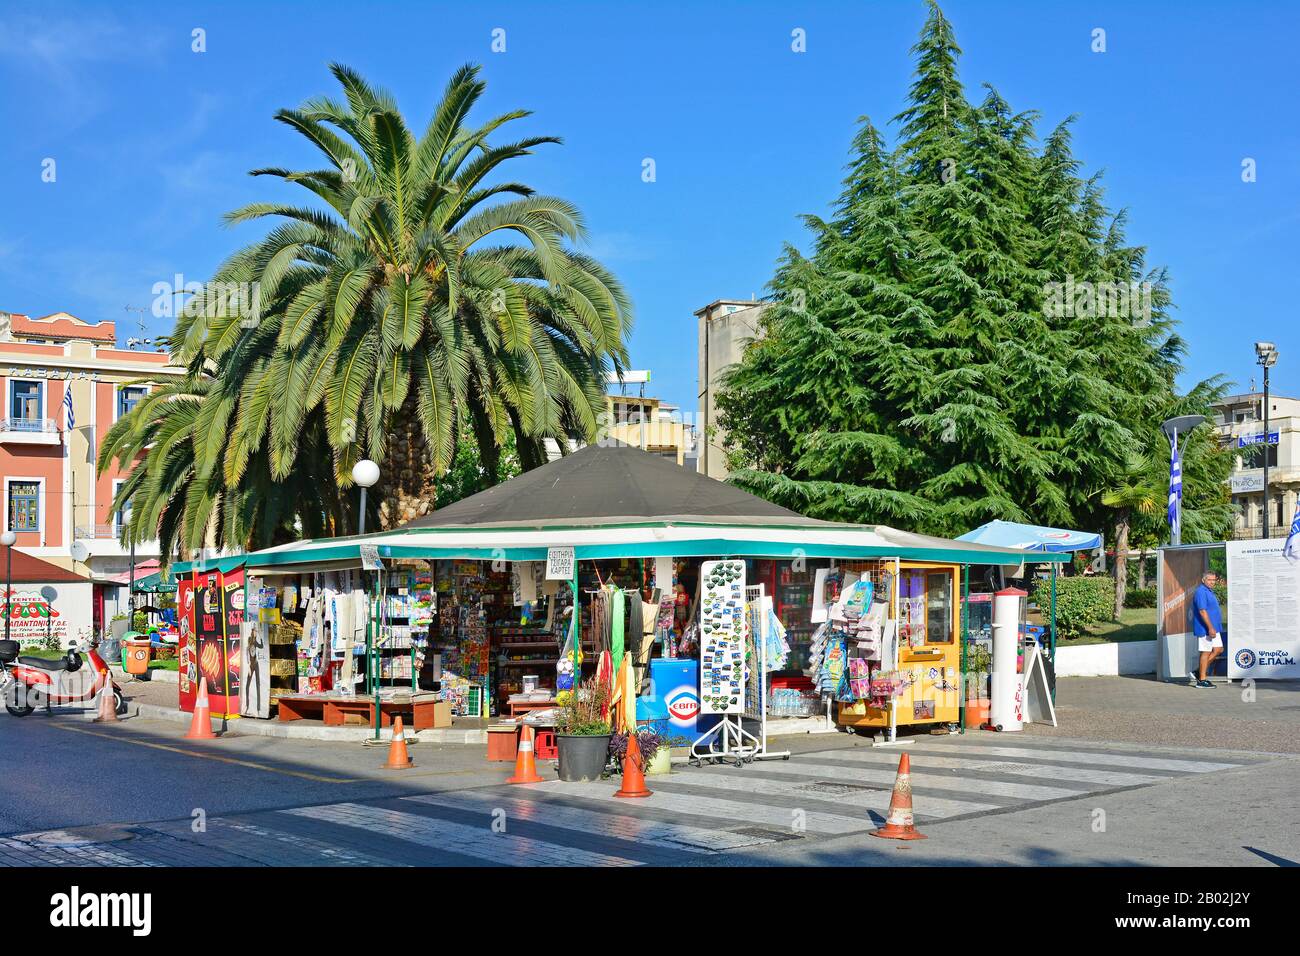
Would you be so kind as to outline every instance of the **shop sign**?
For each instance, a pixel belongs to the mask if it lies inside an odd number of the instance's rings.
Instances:
[[[1247,475],[1231,476],[1230,481],[1230,489],[1233,494],[1256,492],[1264,491],[1264,482],[1262,474],[1258,475]]]
[[[575,550],[571,547],[563,548],[548,548],[545,580],[572,581],[575,575]]]
[[[46,597],[37,592],[13,591],[10,612],[9,632],[12,639],[24,645],[38,643],[49,637],[57,638],[62,644],[69,637],[67,621]]]

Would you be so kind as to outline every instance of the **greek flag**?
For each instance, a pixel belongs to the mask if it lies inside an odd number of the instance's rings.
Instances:
[[[1172,535],[1176,538],[1179,532],[1179,512],[1178,508],[1182,495],[1182,486],[1181,463],[1178,453],[1176,439],[1171,439],[1171,457],[1167,516]]]
[[[1283,555],[1290,561],[1295,561],[1300,558],[1300,502],[1297,502],[1297,509],[1292,522],[1289,533],[1283,548]]]
[[[75,420],[72,397],[70,387],[65,392],[63,404],[66,414],[66,428],[71,431],[75,426]]]

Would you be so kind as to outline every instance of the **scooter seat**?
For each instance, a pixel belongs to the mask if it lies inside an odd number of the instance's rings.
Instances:
[[[66,657],[50,659],[28,656],[23,656],[18,658],[18,663],[39,669],[49,671],[63,671],[67,669],[67,661]]]

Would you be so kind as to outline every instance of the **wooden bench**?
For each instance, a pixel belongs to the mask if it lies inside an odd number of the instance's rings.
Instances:
[[[362,717],[364,724],[373,727],[374,701],[368,695],[349,698],[330,695],[295,695],[278,697],[278,720],[285,721],[320,718],[325,726],[344,726],[349,715]],[[397,714],[410,721],[411,729],[416,731],[435,728],[437,700],[432,697],[423,698],[382,699],[380,707],[381,727],[389,727]]]

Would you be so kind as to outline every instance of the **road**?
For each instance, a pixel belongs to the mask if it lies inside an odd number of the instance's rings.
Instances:
[[[676,767],[672,775],[649,779],[655,796],[640,801],[614,798],[615,782],[563,785],[543,763],[543,785],[505,786],[510,767],[483,762],[481,747],[418,745],[413,771],[382,771],[383,751],[358,745],[233,736],[211,742],[184,741],[178,724],[137,718],[102,726],[73,711],[18,719],[0,716],[0,865],[186,865],[823,865],[1020,863],[1236,866],[1287,866],[1300,859],[1300,756],[1240,750],[1174,747],[1028,735],[916,737],[909,748],[917,823],[928,839],[904,844],[868,837],[886,813],[899,753],[844,734],[793,738],[793,758],[737,767]]]

